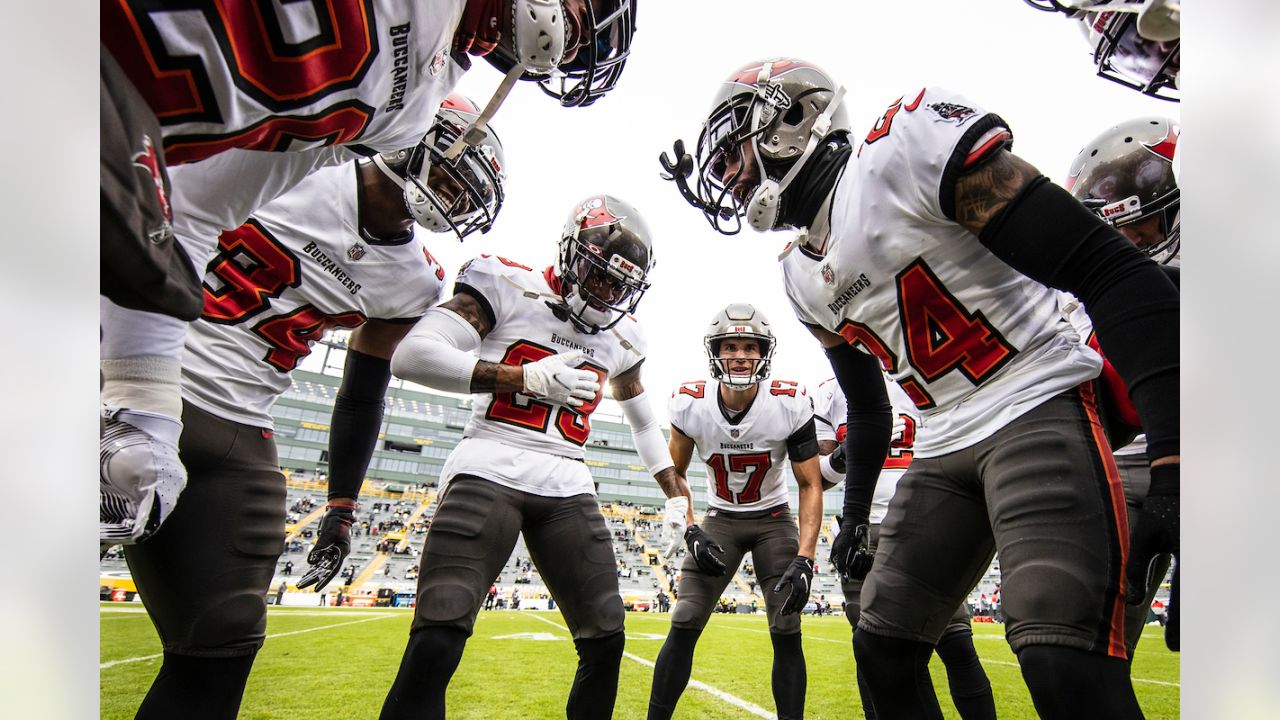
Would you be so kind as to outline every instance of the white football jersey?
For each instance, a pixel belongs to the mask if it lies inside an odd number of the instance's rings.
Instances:
[[[919,412],[912,401],[895,381],[884,375],[895,426],[901,425],[903,430],[894,433],[886,459],[876,483],[871,509],[870,521],[877,524],[883,521],[899,480],[904,475],[912,460],[919,429]],[[847,402],[842,389],[834,377],[819,384],[814,396],[816,434],[819,441],[828,440],[843,443],[847,432]]]
[[[784,468],[788,457],[787,440],[811,421],[814,414],[812,401],[803,385],[788,380],[767,380],[760,383],[756,397],[738,423],[731,423],[721,410],[718,398],[720,384],[715,381],[685,382],[674,390],[668,404],[668,414],[671,425],[694,441],[700,458],[707,468],[706,498],[711,507],[731,511],[747,511],[771,508],[788,502],[788,490]]]
[[[840,334],[851,344],[875,355],[922,412],[922,432],[914,451],[921,457],[939,456],[974,444],[1053,396],[1099,374],[1100,357],[1083,344],[1058,311],[1055,291],[1020,274],[987,250],[976,237],[954,221],[954,185],[961,170],[1010,137],[1004,121],[951,92],[931,87],[900,99],[880,119],[842,173],[833,194],[825,256],[818,257],[797,244],[780,262],[790,301],[801,321]]]
[[[445,272],[411,232],[399,243],[371,243],[360,231],[357,202],[357,165],[351,163],[318,171],[288,193],[256,212],[244,226],[220,234],[218,252],[209,263],[203,280],[205,301],[202,318],[189,326],[183,360],[183,398],[221,418],[271,429],[270,406],[290,385],[290,373],[331,327],[354,328],[369,319],[414,321],[440,300]]]
[[[137,0],[105,0],[101,7],[101,40],[155,113],[163,131],[166,162],[171,166],[197,161],[232,148],[266,151],[295,151],[327,145],[358,144],[381,152],[415,144],[431,125],[440,104],[465,70],[451,54],[453,40],[466,0],[331,0],[303,3],[205,3],[181,7]]]
[[[472,474],[527,493],[560,497],[595,492],[594,483],[586,465],[584,446],[590,434],[590,417],[603,396],[576,408],[512,392],[474,394],[472,414],[463,432],[464,439],[449,457],[441,476],[446,480],[459,473]],[[636,367],[645,357],[645,344],[639,323],[631,316],[624,317],[615,327],[592,334],[579,332],[571,322],[557,317],[548,303],[561,301],[550,268],[540,271],[497,256],[482,255],[465,263],[457,274],[455,290],[475,297],[493,319],[492,329],[482,340],[478,354],[482,361],[516,365],[575,350],[584,352],[579,367],[589,369],[599,375],[602,391],[608,380]]]

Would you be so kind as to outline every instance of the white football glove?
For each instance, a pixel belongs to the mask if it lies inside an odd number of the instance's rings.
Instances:
[[[583,355],[582,351],[575,350],[567,353],[549,356],[541,360],[523,365],[524,379],[524,394],[577,408],[586,402],[594,399],[600,388],[597,375],[589,370],[572,368],[571,365],[579,361]]]
[[[683,543],[687,524],[687,514],[689,506],[689,500],[686,496],[680,495],[666,499],[663,526],[664,557],[670,558]]]
[[[173,510],[186,482],[186,472],[178,456],[178,448],[141,429],[138,425],[178,422],[166,416],[134,410],[119,410],[104,407],[100,443],[100,543],[102,552],[112,545],[136,543],[152,535]]]
[[[891,442],[902,440],[906,429],[906,421],[904,416],[900,414],[895,414],[893,417],[891,432]]]

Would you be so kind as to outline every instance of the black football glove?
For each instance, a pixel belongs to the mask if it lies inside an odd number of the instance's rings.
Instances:
[[[781,614],[785,615],[794,614],[802,611],[809,599],[814,571],[814,561],[808,557],[797,555],[791,562],[779,581],[773,588],[775,593],[782,592],[785,587],[788,591],[781,609]]]
[[[719,577],[725,574],[726,567],[722,560],[714,555],[713,551],[723,554],[724,550],[714,539],[697,525],[693,524],[687,527],[684,535],[688,552],[695,562],[700,571],[713,577]]]
[[[1126,600],[1130,604],[1140,604],[1145,600],[1149,583],[1160,583],[1161,577],[1150,577],[1152,564],[1160,553],[1173,555],[1174,569],[1165,632],[1166,645],[1173,651],[1178,651],[1180,646],[1178,615],[1178,581],[1180,561],[1179,539],[1180,521],[1180,464],[1171,464],[1152,467],[1150,489],[1131,528]]]
[[[846,520],[837,515],[837,522],[841,527],[832,544],[829,560],[833,568],[843,577],[855,580],[863,580],[871,568],[874,556],[869,547],[869,521],[866,517]]]
[[[317,591],[322,590],[341,569],[343,561],[351,552],[350,526],[356,521],[352,506],[330,505],[321,520],[316,542],[307,559],[310,567],[295,586],[300,590],[314,584]]]

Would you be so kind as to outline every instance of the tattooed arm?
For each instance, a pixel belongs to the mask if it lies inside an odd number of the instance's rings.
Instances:
[[[959,177],[955,189],[955,199],[956,221],[975,235],[981,235],[991,221],[1000,214],[1019,193],[1041,174],[1031,165],[1010,152],[1002,150],[992,159],[970,172]]]

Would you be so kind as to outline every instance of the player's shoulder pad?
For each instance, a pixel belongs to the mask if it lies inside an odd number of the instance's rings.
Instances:
[[[629,368],[644,359],[647,353],[647,341],[642,326],[633,315],[627,314],[616,325],[607,332],[618,341],[622,348],[632,356],[629,362],[623,364]]]
[[[672,392],[668,402],[668,412],[674,423],[677,416],[683,417],[693,406],[695,402],[706,398],[716,390],[714,384],[704,380],[693,380],[680,383]]]
[[[1012,145],[1012,135],[1003,119],[959,93],[932,85],[904,95],[893,103],[877,121],[858,150],[859,157],[874,157],[875,161],[864,166],[883,183],[885,191],[903,201],[912,197],[923,205],[917,209],[935,217],[954,219],[954,185],[959,176]]]

